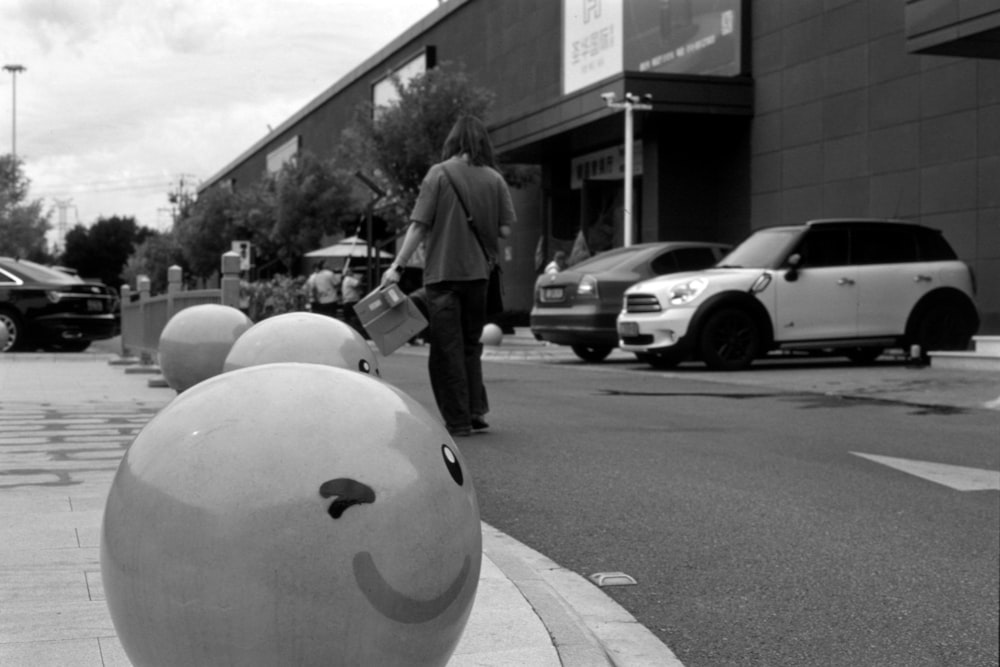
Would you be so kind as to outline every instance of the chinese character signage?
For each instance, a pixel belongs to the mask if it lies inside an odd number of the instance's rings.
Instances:
[[[622,32],[623,0],[564,0],[563,24],[564,30],[563,59],[563,93],[569,93],[622,72],[623,62],[623,36]]]
[[[563,0],[563,93],[567,94],[626,71],[724,76],[741,74],[742,0]]]
[[[733,76],[741,74],[741,0],[628,0],[625,4],[625,70],[630,71],[691,74],[700,75]]]

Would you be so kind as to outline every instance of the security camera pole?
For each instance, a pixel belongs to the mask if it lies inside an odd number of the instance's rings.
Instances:
[[[608,92],[601,95],[608,107],[614,109],[623,109],[625,113],[624,170],[625,170],[623,223],[624,227],[624,238],[623,243],[625,247],[632,245],[633,241],[633,110],[652,110],[652,104],[646,103],[640,103],[640,96],[630,93],[626,93],[624,102],[615,102],[616,96],[614,92]],[[648,100],[652,98],[649,94],[642,96]]]
[[[15,160],[17,156],[16,145],[16,82],[17,74],[24,72],[26,68],[19,64],[8,64],[3,66],[4,70],[10,72],[12,76],[12,155]]]

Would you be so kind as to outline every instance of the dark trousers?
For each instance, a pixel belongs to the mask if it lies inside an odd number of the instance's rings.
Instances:
[[[428,336],[430,347],[428,366],[431,385],[437,405],[447,427],[451,429],[469,428],[472,415],[486,415],[488,408],[481,363],[482,345],[480,340],[486,320],[485,308],[487,280],[469,281],[446,281],[427,285],[425,289],[428,314]]]

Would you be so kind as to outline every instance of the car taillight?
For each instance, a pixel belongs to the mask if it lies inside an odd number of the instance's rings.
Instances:
[[[577,296],[587,298],[596,298],[599,296],[598,291],[598,281],[593,275],[584,275],[581,279],[577,287]]]

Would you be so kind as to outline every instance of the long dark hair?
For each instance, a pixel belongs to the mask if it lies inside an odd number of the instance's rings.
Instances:
[[[442,161],[463,153],[468,153],[470,164],[478,166],[487,166],[497,168],[497,164],[487,130],[483,122],[475,116],[466,115],[459,118],[453,126],[444,142],[442,153]]]

